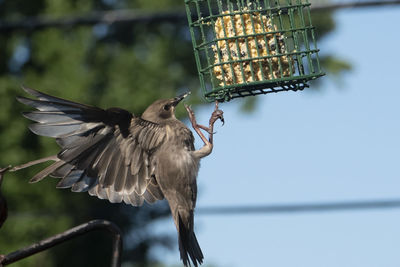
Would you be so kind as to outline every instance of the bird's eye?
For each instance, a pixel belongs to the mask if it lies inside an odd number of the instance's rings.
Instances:
[[[167,111],[170,109],[170,105],[164,105],[163,109]]]

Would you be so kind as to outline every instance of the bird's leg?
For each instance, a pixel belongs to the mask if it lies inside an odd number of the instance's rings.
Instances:
[[[223,111],[219,109],[219,104],[217,100],[215,103],[215,107],[214,111],[211,116],[209,120],[209,132],[208,130],[209,136],[209,141],[212,145],[213,143],[213,138],[214,130],[213,132],[214,124],[219,118],[221,121],[223,126],[224,124],[224,122]]]
[[[223,111],[218,108],[218,101],[216,101],[215,105],[215,109],[210,118],[209,123],[209,127],[204,126],[197,123],[193,110],[188,106],[186,104],[185,107],[188,113],[192,126],[201,138],[206,145],[208,142],[213,143],[212,138],[214,133],[213,131],[214,123],[219,119],[220,119],[224,125],[224,122]],[[200,129],[204,130],[209,133],[209,138],[207,141],[207,139],[200,130]]]
[[[213,144],[213,133],[214,135],[213,129],[215,121],[219,119],[224,123],[223,112],[224,111],[219,110],[218,107],[218,102],[216,102],[215,107],[215,109],[210,118],[209,123],[209,127],[204,126],[197,123],[193,110],[188,106],[186,104],[185,107],[187,111],[193,128],[202,140],[204,142],[204,146],[200,149],[196,151],[195,152],[199,158],[200,158],[204,157],[208,155],[212,152]],[[204,130],[209,133],[209,138],[207,139],[201,131],[200,129]]]
[[[201,131],[200,129],[202,129],[208,132],[209,129],[207,127],[197,124],[197,122],[193,111],[189,106],[185,104],[186,105],[184,105],[188,113],[189,119],[191,123],[193,128],[199,136],[203,141],[206,144],[210,142],[208,140]]]

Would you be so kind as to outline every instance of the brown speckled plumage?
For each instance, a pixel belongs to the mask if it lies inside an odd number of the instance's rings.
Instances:
[[[201,152],[195,151],[193,134],[184,124],[175,118],[174,112],[175,106],[187,95],[165,100],[158,100],[148,107],[141,117],[135,116],[129,112],[119,108],[103,109],[80,104],[48,95],[29,88],[23,89],[39,100],[35,100],[19,96],[19,101],[38,110],[24,113],[24,116],[37,122],[29,127],[33,132],[39,135],[54,137],[61,148],[54,163],[33,177],[30,182],[37,182],[49,175],[60,179],[57,188],[70,188],[75,192],[89,192],[89,194],[114,203],[123,202],[136,206],[142,205],[144,201],[151,203],[164,198],[168,201],[177,230],[181,258],[185,266],[202,264],[203,256],[194,233],[193,218],[197,192],[196,180],[200,158],[209,154],[213,147],[203,148]]]

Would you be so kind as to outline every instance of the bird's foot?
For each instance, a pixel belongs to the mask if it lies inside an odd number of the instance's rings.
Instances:
[[[217,100],[215,104],[215,109],[210,118],[209,123],[210,127],[209,128],[219,119],[221,120],[223,126],[225,122],[223,115],[223,111],[219,109],[219,104]]]
[[[213,126],[215,122],[219,119],[221,120],[223,126],[225,122],[223,115],[223,111],[219,109],[218,104],[216,100],[215,107],[215,108],[210,118],[209,123],[209,127],[204,126],[197,123],[194,113],[190,106],[189,106],[185,104],[185,107],[187,111],[189,116],[189,120],[191,121],[192,127],[196,130],[197,127],[197,129],[201,129],[205,131],[210,135],[214,134],[213,130]]]
[[[195,117],[194,113],[190,106],[189,106],[185,104],[185,107],[187,111],[189,116],[189,121],[190,119],[193,128],[199,128],[204,130],[209,133],[210,133],[210,129],[208,127],[198,124]]]
[[[185,104],[184,106],[188,113],[189,119],[191,123],[193,128],[205,144],[209,142],[200,129],[202,129],[208,132],[209,134],[210,130],[209,128],[202,125],[199,125],[196,120],[194,113],[190,106],[189,106]]]
[[[188,113],[189,119],[191,122],[193,128],[197,133],[206,145],[212,145],[213,141],[213,136],[214,132],[213,131],[214,123],[219,119],[220,119],[224,125],[224,122],[223,111],[219,109],[218,104],[216,100],[215,107],[215,108],[210,118],[209,123],[209,127],[204,126],[197,123],[193,110],[188,105],[184,105]],[[200,129],[201,129],[205,131],[209,134],[209,138],[207,139],[201,131]]]
[[[209,136],[209,141],[212,145],[213,144],[214,124],[219,118],[223,124],[224,126],[224,122],[223,111],[219,109],[219,104],[217,100],[215,103],[215,108],[210,118],[209,123],[209,128],[208,126],[209,132],[208,130]]]

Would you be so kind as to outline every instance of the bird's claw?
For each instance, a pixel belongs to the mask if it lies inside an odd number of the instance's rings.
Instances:
[[[209,127],[204,126],[197,123],[194,113],[190,106],[184,104],[185,109],[186,109],[191,123],[193,128],[201,138],[205,144],[211,144],[212,146],[213,134],[215,133],[213,130],[214,123],[219,119],[222,121],[222,126],[225,123],[223,115],[223,111],[218,108],[218,102],[215,103],[215,108],[212,114],[211,115],[209,122]],[[209,139],[207,141],[207,139],[201,131],[202,130],[206,131],[209,135]]]
[[[212,114],[211,118],[210,119],[210,124],[214,124],[219,118],[224,126],[225,120],[224,122],[223,111],[219,109],[216,109]]]
[[[219,103],[217,100],[215,103],[215,109],[210,119],[210,124],[212,121],[212,124],[215,123],[216,120],[220,119],[222,123],[223,126],[225,122],[223,115],[223,111],[219,109]]]
[[[210,121],[210,125],[213,125],[219,118],[221,121],[223,126],[225,123],[224,116],[224,112],[222,110],[218,109],[218,106],[217,103],[214,111],[211,115]]]

